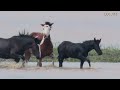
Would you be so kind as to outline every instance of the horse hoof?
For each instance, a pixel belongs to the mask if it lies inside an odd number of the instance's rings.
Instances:
[[[21,68],[25,68],[24,64],[23,66],[22,64]]]
[[[52,64],[54,67],[54,62]]]
[[[37,66],[41,67],[43,66],[38,64]]]
[[[91,69],[91,67],[88,68]]]
[[[42,67],[42,64],[37,63],[37,66]]]
[[[83,69],[83,67],[80,67],[80,69]]]
[[[42,64],[40,64],[39,67],[42,67]]]

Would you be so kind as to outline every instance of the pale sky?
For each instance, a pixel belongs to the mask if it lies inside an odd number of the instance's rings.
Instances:
[[[117,13],[117,16],[106,16],[103,14],[107,12],[105,11],[0,11],[0,37],[3,38],[8,38],[13,36],[14,35],[18,34],[19,31],[23,31],[25,27],[26,31],[30,32],[41,32],[42,28],[40,25],[46,21],[49,21],[54,23],[50,34],[51,34],[52,43],[53,42],[61,42],[67,40],[67,41],[78,42],[82,42],[86,40],[90,40],[94,38],[95,37],[99,39],[102,38],[102,40],[101,45],[106,46],[111,46],[111,45],[115,46],[120,47],[120,12],[118,11],[110,12],[106,11],[109,13]]]

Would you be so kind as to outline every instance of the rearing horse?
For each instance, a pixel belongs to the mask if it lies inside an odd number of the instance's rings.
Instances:
[[[43,31],[41,33],[37,32],[34,32],[30,34],[32,36],[40,40],[42,40],[40,44],[39,45],[39,49],[41,56],[41,57],[37,63],[38,66],[42,67],[42,58],[46,57],[47,56],[51,57],[52,59],[53,57],[53,45],[51,41],[50,33],[53,23],[47,22],[44,23],[46,24],[41,24],[42,28],[43,26]],[[30,49],[28,50],[26,50],[25,53],[25,58],[26,62],[28,62],[31,56],[31,54],[32,54]],[[54,62],[53,63],[54,65]]]

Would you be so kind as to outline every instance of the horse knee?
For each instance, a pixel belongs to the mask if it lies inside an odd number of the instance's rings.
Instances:
[[[19,63],[20,59],[21,58],[15,58],[14,62],[15,61],[17,63]]]
[[[24,62],[25,58],[24,55],[23,57],[22,55],[21,57]]]

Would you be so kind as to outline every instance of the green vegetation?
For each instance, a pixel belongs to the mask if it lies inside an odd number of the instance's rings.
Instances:
[[[104,54],[100,56],[98,55],[97,54],[93,49],[90,53],[89,51],[89,56],[87,57],[91,60],[89,61],[96,62],[120,62],[120,49],[111,47],[106,48],[102,49],[103,53]],[[59,61],[57,59],[58,53],[57,52],[57,48],[54,48],[54,54],[55,56],[54,61]],[[79,62],[79,60],[77,59],[67,58],[69,59],[65,60],[66,61],[75,62]],[[53,60],[51,58],[47,57],[42,60],[45,62],[49,62],[47,61],[51,62]],[[31,57],[30,61],[37,61],[34,56],[32,57]]]

